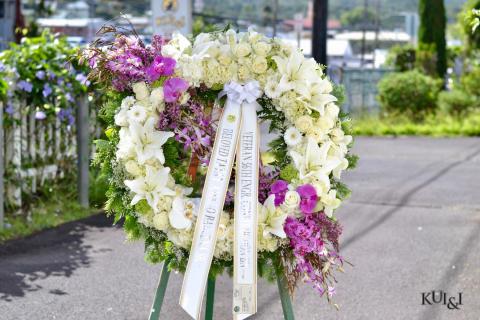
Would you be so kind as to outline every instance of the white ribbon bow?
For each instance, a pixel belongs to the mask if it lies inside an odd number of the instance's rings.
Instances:
[[[219,93],[219,98],[220,98],[226,95],[228,98],[241,105],[245,101],[251,103],[255,101],[262,96],[262,91],[259,84],[257,80],[251,80],[243,85],[237,82],[232,81],[224,85],[224,89]]]

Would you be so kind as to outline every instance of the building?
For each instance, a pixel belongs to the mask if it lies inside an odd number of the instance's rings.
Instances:
[[[15,0],[0,0],[0,50],[5,49],[9,43],[15,40],[15,36],[14,32],[15,26],[15,18],[16,14],[15,5]]]

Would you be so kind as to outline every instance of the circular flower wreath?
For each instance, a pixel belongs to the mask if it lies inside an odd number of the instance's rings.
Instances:
[[[224,84],[232,80],[241,83],[257,79],[264,93],[258,101],[261,107],[257,115],[275,137],[261,153],[259,181],[258,252],[258,268],[260,275],[270,278],[282,267],[292,291],[299,279],[309,282],[321,293],[330,298],[334,293],[334,271],[341,268],[344,262],[338,251],[338,239],[342,230],[333,213],[350,191],[339,181],[341,172],[353,165],[355,158],[347,153],[353,138],[344,132],[348,129],[346,116],[341,115],[331,82],[324,75],[322,67],[313,60],[305,58],[299,50],[276,39],[271,39],[253,31],[240,33],[229,31],[201,34],[191,41],[178,33],[168,42],[155,35],[151,45],[145,45],[138,38],[117,33],[113,44],[98,43],[83,52],[92,69],[90,76],[106,86],[111,98],[102,110],[102,116],[109,126],[106,132],[107,140],[98,141],[96,162],[101,163],[110,180],[107,209],[115,213],[116,219],[125,218],[125,229],[130,238],[145,238],[147,260],[154,262],[167,260],[172,269],[184,271],[190,250],[199,202],[223,100],[217,101]],[[233,219],[233,174],[220,222],[211,273],[215,275],[232,267],[234,230]]]

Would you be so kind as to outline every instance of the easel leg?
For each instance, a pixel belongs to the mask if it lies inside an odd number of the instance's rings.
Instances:
[[[284,317],[285,320],[294,320],[294,314],[289,293],[287,288],[286,281],[285,277],[281,269],[279,268],[276,273],[277,277],[277,283],[283,311]]]
[[[149,320],[158,320],[159,318],[161,309],[165,295],[166,290],[169,278],[170,272],[168,269],[168,261],[165,261],[162,270],[161,275],[158,286],[156,291],[155,296],[152,307],[150,313]]]
[[[214,279],[208,278],[207,285],[207,299],[206,303],[205,320],[213,320],[214,304],[215,284],[216,280]]]

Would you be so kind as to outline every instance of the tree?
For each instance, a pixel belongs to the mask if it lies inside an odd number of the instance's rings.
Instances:
[[[357,7],[353,9],[342,13],[340,19],[342,26],[347,27],[353,27],[372,26],[374,25],[377,17],[376,12],[369,8],[367,8],[365,13],[365,7]]]
[[[419,46],[431,48],[436,54],[436,70],[439,77],[443,78],[446,72],[447,64],[447,57],[445,33],[446,31],[446,15],[443,0],[419,0],[419,8],[420,24],[418,38],[419,42]]]
[[[479,21],[475,14],[480,8],[480,0],[471,0],[466,2],[458,16],[458,22],[462,30],[464,36],[465,42],[467,45],[467,50],[476,49],[480,48],[480,32],[472,32],[472,28],[475,27],[476,21]]]

